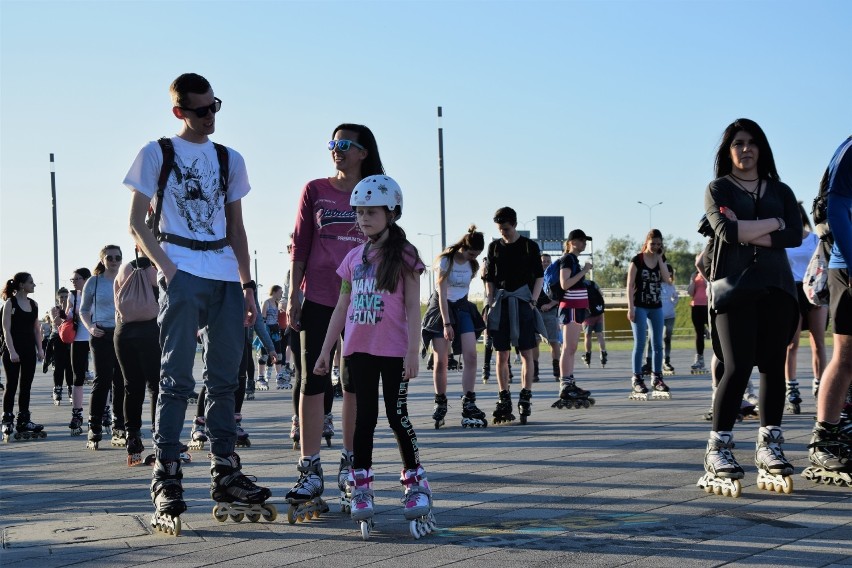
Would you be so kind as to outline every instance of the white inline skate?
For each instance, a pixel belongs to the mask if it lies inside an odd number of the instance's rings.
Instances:
[[[631,391],[628,398],[629,400],[646,401],[648,400],[648,389],[641,374],[634,374],[632,377],[632,384]]]
[[[371,468],[369,469],[355,469],[351,470],[348,482],[351,489],[351,518],[358,523],[363,540],[368,540],[375,525],[373,517],[374,513],[373,472]]]
[[[423,468],[419,466],[414,469],[402,471],[400,482],[405,488],[403,499],[405,517],[409,522],[409,529],[412,536],[417,539],[431,533],[438,527],[432,511],[432,493]]]
[[[755,454],[755,464],[758,469],[757,485],[758,489],[788,494],[794,490],[792,481],[793,467],[786,459],[780,444],[784,443],[783,433],[780,427],[774,426],[768,426],[759,428]]]
[[[735,459],[732,453],[734,446],[732,434],[712,432],[708,441],[704,460],[705,474],[699,480],[696,485],[707,492],[736,498],[741,495],[742,487],[740,480],[744,477],[744,471]]]
[[[300,450],[300,429],[299,416],[294,414],[292,417],[292,421],[291,426],[290,435],[293,445],[293,450]]]
[[[705,366],[703,355],[696,355],[695,360],[690,369],[690,373],[693,375],[707,374],[709,371]]]

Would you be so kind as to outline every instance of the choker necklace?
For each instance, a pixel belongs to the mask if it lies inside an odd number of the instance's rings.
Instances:
[[[730,175],[734,178],[743,182],[754,182],[759,180],[760,179],[759,177],[754,179],[747,179],[741,178],[732,173],[728,174]]]
[[[750,196],[754,200],[760,195],[761,182],[759,178],[752,180],[741,180],[746,181],[757,182],[756,187],[752,190],[747,189],[739,180],[743,179],[731,174],[730,174],[735,185],[737,186]]]

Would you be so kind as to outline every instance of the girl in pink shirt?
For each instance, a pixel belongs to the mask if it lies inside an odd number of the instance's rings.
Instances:
[[[367,539],[373,524],[373,483],[372,459],[374,435],[378,417],[379,382],[381,378],[386,414],[397,441],[404,466],[400,480],[405,488],[404,507],[412,535],[418,538],[432,531],[435,525],[431,510],[431,491],[420,461],[416,436],[407,412],[407,382],[418,375],[419,367],[419,335],[420,323],[419,278],[424,266],[415,247],[407,241],[405,233],[396,223],[402,214],[402,193],[398,184],[386,175],[365,177],[353,190],[350,203],[355,211],[358,225],[369,241],[348,253],[336,272],[342,279],[340,293],[314,372],[325,375],[330,371],[331,351],[345,326],[344,354],[356,396],[356,417],[353,466],[348,480],[352,489],[351,517],[361,523],[362,536]]]

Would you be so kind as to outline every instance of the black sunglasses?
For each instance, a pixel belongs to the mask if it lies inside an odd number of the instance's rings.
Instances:
[[[177,107],[182,110],[188,112],[194,112],[198,118],[202,118],[206,116],[209,112],[216,113],[220,111],[222,103],[220,99],[214,97],[214,103],[209,105],[192,109],[181,107]]]
[[[110,262],[121,262],[123,257],[120,255],[114,255],[116,256],[110,255],[106,255],[105,259]]]

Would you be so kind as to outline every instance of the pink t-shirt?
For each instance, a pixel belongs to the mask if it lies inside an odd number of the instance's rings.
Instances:
[[[322,305],[332,307],[336,305],[340,290],[341,280],[336,270],[348,252],[366,241],[357,225],[354,211],[350,205],[350,193],[336,190],[327,178],[321,178],[307,183],[302,192],[295,225],[291,260],[306,263],[304,277],[301,287],[306,299]]]
[[[694,288],[692,301],[690,303],[691,306],[707,306],[708,302],[707,293],[707,281],[702,277],[700,273],[696,273],[693,280]]]
[[[419,299],[419,289],[405,291],[404,280],[401,275],[395,290],[391,292],[376,289],[376,271],[380,253],[380,249],[369,251],[368,264],[363,264],[362,259],[364,244],[349,252],[336,272],[344,280],[351,282],[351,300],[347,310],[343,355],[348,356],[354,353],[364,353],[377,356],[404,357],[408,349],[408,326],[405,311],[405,293],[414,293]],[[418,274],[422,273],[425,265],[413,255],[406,255],[407,264]]]

